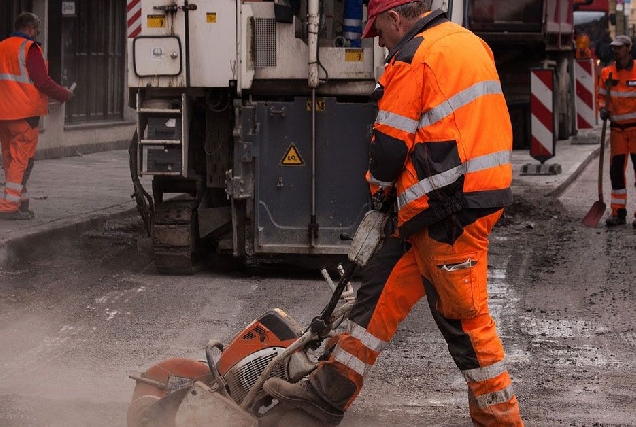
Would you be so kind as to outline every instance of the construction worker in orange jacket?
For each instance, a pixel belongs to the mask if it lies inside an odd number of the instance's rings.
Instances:
[[[626,225],[627,207],[626,170],[629,156],[636,174],[636,69],[634,65],[635,61],[631,56],[632,40],[627,36],[619,35],[610,43],[615,59],[614,63],[602,69],[598,86],[597,99],[599,105],[601,119],[610,121],[610,178],[612,187],[611,198],[611,216],[606,219],[606,226]],[[610,88],[609,99],[609,105],[606,105],[606,99],[608,83]],[[636,217],[631,224],[636,228]]]
[[[510,120],[491,49],[470,31],[449,21],[444,13],[438,10],[431,12],[431,0],[369,0],[368,21],[362,37],[379,37],[380,46],[389,49],[386,66],[373,94],[379,103],[370,149],[369,180],[374,198],[395,191],[397,195],[398,232],[387,239],[365,268],[355,304],[350,313],[347,332],[339,335],[328,360],[320,363],[307,380],[292,384],[278,378],[268,379],[263,389],[273,397],[301,409],[328,424],[338,424],[361,389],[365,376],[416,302],[426,295],[433,318],[447,342],[451,356],[467,382],[470,415],[475,425],[522,426],[518,404],[504,360],[504,350],[488,308],[487,279],[489,234],[502,213],[503,207],[512,201],[510,186],[512,175],[511,159],[512,133]]]
[[[48,95],[61,102],[69,101],[73,96],[73,92],[55,83],[49,76],[40,45],[35,39],[39,33],[40,21],[36,15],[26,12],[19,15],[14,24],[14,32],[6,39],[0,42],[0,118],[0,139],[5,181],[4,191],[0,203],[0,219],[20,220],[33,218],[34,214],[30,208],[26,184],[32,168],[38,141],[40,116],[48,114]]]

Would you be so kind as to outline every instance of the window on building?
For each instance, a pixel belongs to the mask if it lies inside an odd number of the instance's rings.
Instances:
[[[73,82],[77,82],[76,97],[66,105],[66,124],[119,120],[123,118],[125,70],[125,0],[86,0],[65,3],[74,3],[74,8],[61,10],[61,36],[59,50],[61,57],[60,79],[63,85],[70,86]]]
[[[0,40],[8,37],[13,30],[13,25],[15,20],[20,13],[25,11],[32,12],[32,0],[0,0]]]

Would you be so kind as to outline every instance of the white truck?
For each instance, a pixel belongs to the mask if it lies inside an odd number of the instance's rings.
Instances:
[[[368,147],[377,106],[369,98],[383,69],[385,53],[374,39],[359,40],[367,12],[361,0],[285,0],[263,1],[209,0],[129,0],[128,15],[129,34],[127,49],[129,105],[137,111],[137,131],[131,143],[131,170],[138,206],[152,240],[155,263],[163,273],[190,273],[199,256],[228,255],[241,261],[252,257],[345,254],[350,243],[342,237],[352,234],[369,206],[368,189],[364,177],[367,166]],[[516,145],[529,144],[529,68],[535,66],[553,67],[557,72],[559,90],[554,94],[561,138],[574,132],[572,61],[572,0],[527,0],[503,3],[492,0],[460,1],[435,1],[433,6],[447,10],[452,20],[468,27],[490,43],[493,48],[513,120]],[[152,175],[152,196],[144,190],[138,179],[143,175]]]

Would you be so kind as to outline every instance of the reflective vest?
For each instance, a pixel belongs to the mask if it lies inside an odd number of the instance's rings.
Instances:
[[[28,73],[26,63],[29,50],[34,41],[18,36],[12,36],[0,42],[0,95],[0,120],[13,120],[37,116],[46,115],[48,110],[48,97],[36,88]],[[41,47],[37,45],[41,52]]]
[[[435,11],[422,18],[389,53],[385,70],[374,93],[378,101],[378,110],[370,150],[370,165],[367,177],[373,189],[395,187],[398,199],[398,225],[401,237],[405,239],[426,227],[454,213],[467,208],[490,208],[503,207],[513,201],[510,186],[512,179],[512,131],[510,119],[491,50],[483,41],[464,28],[448,21],[441,12]]]
[[[617,64],[615,63],[602,69],[599,81],[599,87],[597,97],[599,108],[605,108],[605,97],[607,93],[605,85],[611,71],[612,77],[610,91],[610,104],[609,108],[612,125],[617,125],[617,127],[629,127],[636,126],[636,69],[633,59],[626,69],[618,69]]]

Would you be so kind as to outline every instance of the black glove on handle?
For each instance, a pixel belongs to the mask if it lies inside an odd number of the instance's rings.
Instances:
[[[600,116],[601,120],[608,120],[610,117],[610,113],[608,109],[606,108],[601,108],[600,111]]]

